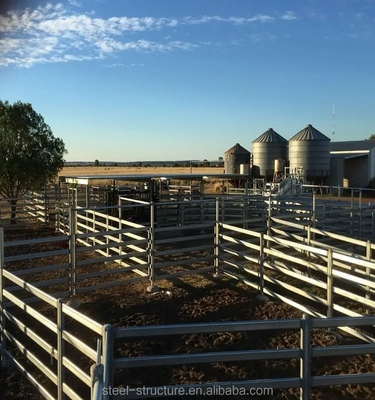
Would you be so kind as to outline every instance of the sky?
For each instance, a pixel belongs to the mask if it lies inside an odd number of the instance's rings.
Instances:
[[[237,142],[251,152],[253,141],[270,127],[288,140],[309,123],[334,141],[367,139],[375,130],[375,0],[88,0],[46,1],[25,0],[4,2],[0,2],[0,84],[0,100],[28,102],[43,117],[56,136],[64,139],[68,152],[66,161],[109,161],[216,160]]]

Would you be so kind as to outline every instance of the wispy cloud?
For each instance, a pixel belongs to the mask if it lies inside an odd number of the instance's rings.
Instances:
[[[298,19],[297,18],[294,12],[292,11],[288,11],[284,13],[280,18],[283,20],[289,21],[294,20]]]
[[[78,1],[74,0],[68,0],[70,4],[76,7],[82,7],[82,6]]]
[[[134,63],[130,64],[118,63],[115,63],[111,64],[104,64],[101,66],[108,68],[117,68],[119,67],[126,68],[143,67],[144,65],[143,63],[137,64]]]
[[[23,67],[27,68],[39,63],[48,63],[96,60],[102,60],[127,51],[148,52],[162,52],[189,51],[212,44],[203,40],[194,43],[180,40],[171,40],[170,32],[175,35],[177,26],[189,26],[213,23],[225,23],[235,25],[241,25],[257,23],[269,23],[275,20],[273,16],[262,14],[246,17],[225,17],[218,16],[188,17],[179,19],[173,18],[138,17],[115,16],[108,18],[96,17],[95,12],[82,12],[78,9],[72,9],[61,4],[48,4],[32,9],[18,10],[11,11],[4,15],[0,15],[0,67],[11,66]],[[150,41],[150,33],[167,29],[163,39],[156,41],[154,35]],[[289,11],[280,16],[280,20],[291,20],[296,18],[293,12]],[[80,7],[81,3],[77,0],[68,0],[71,6]]]
[[[218,16],[205,16],[198,18],[194,18],[190,16],[183,19],[183,23],[191,25],[197,25],[204,24],[212,22],[226,22],[232,23],[236,25],[241,25],[247,23],[255,22],[259,22],[264,23],[273,21],[275,18],[271,16],[267,15],[258,14],[250,18],[238,17],[229,17],[225,18]]]

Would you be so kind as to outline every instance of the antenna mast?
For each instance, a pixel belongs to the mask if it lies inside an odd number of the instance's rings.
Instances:
[[[332,134],[334,135],[335,131],[335,105],[333,102],[333,130]]]

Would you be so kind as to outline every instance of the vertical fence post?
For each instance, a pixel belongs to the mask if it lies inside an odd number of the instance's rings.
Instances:
[[[5,280],[3,276],[4,262],[4,229],[0,226],[0,351],[1,365],[0,363],[1,368],[5,369],[6,365],[6,348],[7,344],[6,337],[4,334],[4,330],[6,329],[6,318],[4,314],[4,302],[3,291],[5,287]]]
[[[372,226],[371,233],[372,231],[372,242],[375,243],[375,211],[373,210],[371,210]]]
[[[89,231],[89,224],[88,220],[89,214],[87,211],[88,207],[89,209],[91,204],[90,199],[90,192],[91,192],[89,184],[88,183],[85,187],[85,209],[86,207],[85,216],[86,217],[85,224],[86,228],[85,233],[88,233]],[[86,241],[88,240],[86,239],[85,239]]]
[[[113,372],[112,368],[113,362],[113,345],[115,337],[114,338],[112,327],[109,323],[103,326],[102,334],[103,340],[103,347],[102,352],[103,350],[102,363],[104,368],[103,379],[103,389],[107,389],[102,392],[103,394],[102,400],[112,400],[108,389],[113,386]]]
[[[157,291],[158,287],[155,284],[155,273],[154,264],[155,242],[155,204],[151,202],[150,209],[150,226],[148,230],[148,273],[149,285],[146,290],[151,293]]]
[[[217,278],[219,277],[219,238],[220,230],[219,232],[220,227],[219,220],[219,200],[220,199],[216,198],[215,205],[215,215],[214,236],[214,266],[215,270],[214,277]]]
[[[265,261],[264,252],[264,237],[263,233],[260,233],[260,240],[259,249],[260,253],[259,258],[259,286],[260,296],[264,298],[264,259]]]
[[[44,192],[44,214],[45,218],[44,219],[44,223],[47,225],[49,222],[49,207],[48,196],[47,187],[45,187]]]
[[[361,241],[362,237],[362,190],[360,190],[359,193],[359,202],[358,207],[359,207],[358,211],[359,217],[358,234],[358,237]]]
[[[221,222],[224,223],[225,223],[225,206],[224,193],[221,199]]]
[[[267,222],[267,235],[270,236],[271,236],[271,223],[272,213],[271,198],[271,194],[269,197],[268,209]],[[271,247],[270,246],[270,243],[268,239],[267,241],[267,248]]]
[[[300,360],[300,378],[301,382],[300,391],[300,400],[310,400],[311,373],[310,369],[311,359],[311,320],[307,314],[303,314],[301,322],[300,337],[300,346],[302,354]]]
[[[244,195],[242,196],[243,210],[243,229],[246,229],[247,227],[247,222],[246,222],[248,218],[247,211],[247,203],[246,196]]]
[[[327,304],[327,318],[332,318],[333,316],[333,253],[332,249],[328,249],[328,254],[327,252],[328,257],[327,264]]]
[[[311,225],[307,225],[307,245],[310,246],[311,246]],[[309,252],[311,251],[307,251],[307,257],[309,261],[310,259],[311,253]]]
[[[97,358],[96,363],[92,365],[90,369],[91,385],[91,400],[98,400],[102,399],[103,389],[103,380],[104,368],[101,362],[102,344],[102,340],[98,338],[97,343]]]
[[[69,207],[69,253],[70,275],[70,281],[69,294],[71,298],[75,296],[76,292],[76,233],[76,216],[77,218],[76,211],[71,207]]]
[[[202,180],[200,184],[200,219],[200,223],[203,224],[204,222],[204,187],[204,180]]]
[[[180,205],[180,225],[183,226],[185,225],[185,203],[183,200]],[[191,218],[192,218],[191,214],[190,217]]]
[[[91,400],[99,400],[103,398],[103,377],[104,369],[102,364],[93,364],[90,369],[91,383]]]
[[[123,234],[122,230],[123,230],[122,216],[121,202],[121,198],[119,201],[118,224],[118,229],[120,230],[119,237],[120,246],[119,247],[119,255],[122,256],[123,254],[123,245],[122,247],[123,241]],[[121,267],[123,263],[123,259],[119,259],[119,264]]]
[[[350,234],[353,235],[354,233],[354,214],[353,210],[354,202],[354,192],[352,188],[351,190],[351,200],[350,213],[351,227]]]
[[[55,195],[56,196],[55,207],[55,231],[58,232],[60,231],[60,223],[61,209],[60,190],[60,183],[59,183],[57,191]]]
[[[90,206],[90,186],[87,184],[85,187],[85,204],[86,208],[89,208]]]
[[[65,345],[63,337],[64,326],[64,322],[63,305],[64,300],[61,298],[57,300],[57,361],[57,400],[64,400],[65,396],[63,390],[63,386],[65,379],[65,371],[63,365],[63,358],[65,354]]]
[[[315,228],[316,228],[316,220],[317,216],[316,202],[316,194],[314,190],[313,196],[312,213],[312,227]],[[313,240],[315,240],[315,233],[313,233]]]
[[[371,241],[368,240],[366,243],[366,259],[369,261],[371,261],[372,256]],[[371,281],[371,268],[367,267],[366,268],[366,276],[368,281]],[[371,291],[369,286],[366,286],[366,299],[371,300]],[[370,309],[368,308],[366,308],[366,314],[370,314]]]
[[[110,255],[109,242],[110,244],[109,233],[109,216],[108,211],[110,210],[107,210],[106,219],[106,254],[108,258]]]

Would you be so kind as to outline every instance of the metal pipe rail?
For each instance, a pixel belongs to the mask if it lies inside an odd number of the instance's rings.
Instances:
[[[184,324],[177,324],[141,327],[122,327],[113,329],[113,340],[132,338],[143,338],[159,336],[200,334],[205,333],[257,331],[263,332],[269,330],[299,330],[301,337],[299,347],[288,349],[230,351],[202,353],[149,356],[130,358],[114,358],[113,363],[114,369],[128,368],[155,367],[167,365],[193,364],[200,363],[258,360],[300,358],[300,376],[277,379],[263,379],[250,381],[218,382],[206,384],[178,385],[173,386],[174,390],[181,389],[188,393],[188,389],[194,389],[195,393],[202,392],[214,386],[245,388],[268,388],[273,389],[300,388],[300,400],[308,400],[310,396],[310,390],[315,387],[343,384],[356,384],[371,383],[375,377],[374,373],[315,376],[311,375],[311,365],[316,357],[327,357],[347,355],[375,354],[375,344],[368,344],[319,347],[310,347],[313,329],[322,328],[371,326],[375,325],[375,317],[350,318],[346,317],[326,319],[322,318],[316,318],[310,319],[306,313],[302,319],[208,323]],[[116,399],[135,398],[136,392],[139,398],[148,398],[146,389],[141,397],[135,388],[129,388],[125,396],[120,394]],[[161,393],[168,393],[167,389],[172,387],[167,385]]]
[[[259,290],[270,293],[269,289],[264,287],[265,283],[275,285],[289,293],[289,299],[284,296],[282,300],[306,312],[306,306],[289,300],[297,295],[326,308],[326,314],[329,319],[335,311],[351,316],[359,316],[362,315],[338,304],[333,299],[333,295],[340,295],[369,309],[375,309],[375,302],[371,300],[371,293],[375,292],[375,284],[372,280],[371,270],[375,269],[375,265],[372,260],[360,259],[336,252],[334,248],[320,248],[302,243],[262,234],[255,232],[218,223],[220,240],[219,249],[219,260],[224,265],[218,270],[246,283]],[[321,298],[315,294],[310,293],[304,288],[289,284],[283,280],[282,276],[288,277],[320,289],[325,298]],[[321,265],[311,262],[311,258],[306,260],[287,254],[287,249],[295,250],[306,254],[318,256],[326,265]],[[366,270],[366,274],[359,277],[349,273],[338,270],[336,266],[338,261],[349,269],[353,269],[353,265]],[[259,242],[248,243],[246,239],[239,240],[232,237],[227,231],[240,232],[245,236],[259,238]],[[373,338],[346,327],[346,331],[355,336],[373,342]],[[303,270],[307,272],[316,271],[324,276],[312,279],[311,275],[305,277]],[[344,284],[353,286],[357,292],[352,293],[339,286]],[[275,277],[267,275],[264,268],[279,273]],[[242,246],[242,250],[230,248],[229,246],[234,243],[238,246]],[[280,250],[274,250],[275,245],[281,246]],[[220,229],[225,229],[225,234],[220,233]],[[268,243],[267,248],[263,243]],[[249,261],[252,267],[248,266]]]
[[[92,380],[90,376],[65,356],[65,343],[69,343],[75,349],[93,361],[100,359],[100,354],[75,336],[65,330],[64,317],[68,316],[86,327],[101,336],[103,332],[103,326],[63,303],[63,299],[56,299],[22,280],[4,269],[2,264],[0,271],[0,300],[1,322],[0,326],[1,344],[1,362],[3,367],[8,360],[22,373],[29,378],[38,391],[46,398],[51,399],[55,398],[36,378],[30,379],[31,375],[27,368],[9,350],[10,345],[19,351],[56,386],[57,399],[62,399],[64,394],[68,395],[71,399],[81,400],[81,396],[74,391],[65,381],[65,369],[69,371],[90,389],[92,385]],[[57,312],[57,321],[53,322],[18,298],[7,291],[5,285],[7,279],[18,285],[41,301],[55,308]],[[10,300],[12,304],[17,306],[25,313],[33,318],[54,333],[57,337],[57,346],[52,345],[30,328],[10,311],[4,308],[4,299]],[[39,347],[31,351],[18,337],[18,332],[22,332]],[[42,361],[45,356],[41,357],[43,351],[52,358],[56,360],[57,366],[53,370]],[[10,325],[15,326],[16,330],[10,328]]]

